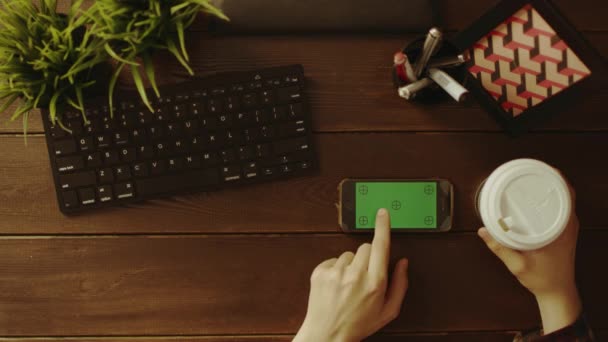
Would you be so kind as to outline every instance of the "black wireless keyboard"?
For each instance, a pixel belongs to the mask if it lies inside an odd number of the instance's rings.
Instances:
[[[317,166],[312,142],[311,117],[304,91],[303,67],[298,65],[246,72],[222,74],[161,88],[161,97],[152,101],[155,112],[150,112],[140,101],[137,92],[116,95],[114,113],[111,119],[106,99],[89,106],[85,112],[89,123],[85,125],[79,111],[66,112],[62,124],[72,132],[67,132],[58,125],[52,126],[48,113],[43,113],[47,142],[60,209],[64,213],[129,203],[187,192],[213,190],[311,173]]]

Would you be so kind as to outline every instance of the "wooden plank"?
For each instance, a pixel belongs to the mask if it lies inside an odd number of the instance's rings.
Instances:
[[[127,342],[146,341],[164,342],[179,340],[213,342],[289,342],[293,340],[294,335],[274,335],[252,336],[241,335],[243,336],[176,336],[114,337],[83,337],[37,338],[35,340],[41,342],[50,341],[73,341],[80,342],[89,341],[118,342],[123,341]],[[475,342],[484,342],[488,341],[497,342],[512,342],[515,334],[511,332],[484,332],[476,333],[462,333],[412,334],[401,333],[389,334],[377,334],[367,339],[367,342],[456,342],[460,341]],[[31,341],[31,338],[0,338],[0,341],[13,342]]]
[[[30,137],[26,148],[21,137],[0,136],[0,145],[4,149],[0,170],[0,234],[62,234],[66,233],[89,234],[157,233],[302,232],[339,232],[335,205],[337,201],[337,185],[343,178],[403,178],[442,177],[450,179],[456,187],[455,231],[470,231],[476,229],[480,224],[474,212],[473,201],[477,187],[496,167],[506,161],[520,157],[532,157],[541,159],[561,169],[571,180],[578,191],[578,211],[583,225],[591,227],[608,227],[608,198],[602,194],[608,193],[607,160],[599,157],[595,149],[608,145],[608,134],[532,134],[516,139],[496,134],[354,134],[321,134],[316,137],[321,169],[317,176],[301,178],[203,194],[176,197],[165,200],[152,201],[126,208],[115,208],[87,213],[79,216],[65,217],[58,211],[46,148],[42,137]]]
[[[583,31],[592,30],[596,31],[601,30],[608,30],[608,25],[603,14],[608,10],[606,2],[601,0],[585,0],[581,1],[561,0],[552,1],[568,20],[579,30]],[[499,1],[495,0],[491,1],[467,0],[459,1],[441,0],[437,2],[438,4],[439,12],[444,21],[444,27],[454,30],[462,30],[470,25],[485,12],[493,7]]]
[[[485,0],[467,0],[461,1],[443,0],[433,1],[440,19],[439,25],[449,30],[461,30],[469,26],[477,19],[496,4],[498,0],[489,1]],[[603,13],[608,9],[605,2],[601,0],[584,0],[580,1],[562,0],[553,0],[558,8],[565,16],[578,30],[585,31],[589,31],[608,30],[608,26],[604,19]],[[199,21],[194,24],[194,30],[205,30],[206,26],[203,22]],[[330,11],[336,12],[335,7],[331,8],[332,4],[328,2],[326,11]],[[374,5],[382,5],[382,1],[372,4]],[[267,15],[281,15],[276,13],[266,14]],[[390,31],[391,27],[386,27],[386,31]],[[261,15],[258,12],[254,15]],[[381,21],[382,17],[377,19]],[[407,17],[406,13],[403,17]]]
[[[0,336],[56,336],[221,335],[294,334],[301,323],[306,309],[309,275],[316,264],[370,240],[368,236],[306,235],[276,235],[156,237],[4,238],[0,242]],[[511,331],[534,327],[539,320],[533,298],[489,251],[475,234],[452,234],[448,235],[412,235],[393,238],[392,254],[395,258],[405,256],[410,259],[410,287],[401,316],[385,330],[392,332],[457,332],[506,330]],[[608,259],[608,232],[582,231],[578,258],[580,286],[591,324],[598,327],[607,327],[608,275],[596,268],[597,261]]]
[[[308,80],[308,87],[317,132],[358,131],[501,131],[496,123],[476,104],[470,107],[457,104],[445,95],[435,104],[410,103],[399,98],[392,87],[390,75],[392,54],[415,36],[411,35],[317,35],[289,36],[221,36],[215,38],[193,32],[189,37],[190,52],[192,64],[198,75],[216,72],[244,70],[297,63],[303,63]],[[608,88],[604,86],[589,92],[585,98],[566,107],[561,115],[541,126],[537,130],[576,130],[595,131],[608,129],[608,118],[605,114],[605,99],[608,95]],[[188,77],[182,67],[176,63],[172,57],[160,52],[155,63],[164,67],[156,69],[160,83],[169,84]],[[585,34],[604,56],[608,56],[608,32]],[[0,125],[0,133],[23,133],[22,121]],[[43,132],[38,111],[31,114],[29,131],[33,133]],[[129,78],[126,74],[122,84],[129,86]],[[0,117],[4,122],[12,108]]]
[[[44,337],[36,338],[35,341],[45,342],[58,341],[69,341],[82,342],[89,341],[118,342],[123,341],[127,342],[146,341],[166,342],[179,340],[214,342],[289,342],[293,340],[293,335],[261,335],[255,336],[241,335],[239,336],[171,336],[107,337]],[[516,332],[474,332],[458,333],[444,332],[442,333],[412,334],[404,333],[379,333],[367,339],[366,342],[459,342],[465,341],[470,342],[512,342]],[[0,338],[0,341],[11,342],[15,342],[32,341],[32,338]],[[603,341],[607,335],[605,330],[594,331],[596,337],[598,341]]]

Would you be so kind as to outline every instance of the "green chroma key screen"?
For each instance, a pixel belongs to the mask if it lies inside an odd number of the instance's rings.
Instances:
[[[355,217],[357,229],[367,229],[374,228],[377,209],[384,208],[389,210],[391,222],[391,228],[396,229],[420,228],[437,229],[437,182],[357,182],[355,184],[356,200]]]

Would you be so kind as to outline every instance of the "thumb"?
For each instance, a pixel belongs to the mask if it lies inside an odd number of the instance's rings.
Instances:
[[[382,314],[385,324],[395,319],[399,315],[403,301],[407,291],[409,281],[407,273],[408,267],[408,259],[401,259],[396,265],[386,297],[385,305]]]
[[[502,245],[493,238],[489,233],[485,227],[478,230],[478,234],[486,244],[489,249],[504,263],[511,273],[512,273],[516,276],[521,273],[524,268],[525,263],[525,259],[523,255],[517,251],[513,250]]]

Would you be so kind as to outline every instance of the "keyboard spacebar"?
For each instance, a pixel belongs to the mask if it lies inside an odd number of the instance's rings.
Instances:
[[[195,190],[204,187],[212,187],[220,183],[219,173],[219,169],[205,169],[184,173],[137,180],[135,181],[138,195],[141,196],[147,196],[163,194],[171,194],[171,193],[190,189]]]

